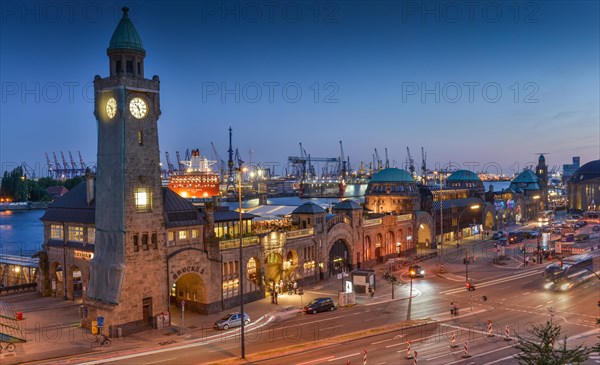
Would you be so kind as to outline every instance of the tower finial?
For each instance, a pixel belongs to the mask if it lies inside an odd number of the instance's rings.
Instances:
[[[127,16],[129,9],[129,8],[125,6],[122,8],[122,10],[125,16],[126,14]]]

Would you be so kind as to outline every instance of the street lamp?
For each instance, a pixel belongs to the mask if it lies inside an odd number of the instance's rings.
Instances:
[[[239,227],[238,231],[239,235],[239,292],[240,302],[241,324],[240,330],[241,344],[241,358],[244,359],[245,357],[245,339],[244,334],[245,324],[244,305],[244,301],[243,294],[244,286],[243,282],[244,274],[242,267],[243,257],[243,237],[242,233],[243,223],[242,200],[242,167],[243,161],[239,160],[238,177],[238,193],[239,215]]]
[[[476,210],[480,208],[480,204],[476,204],[466,208],[462,210],[458,217],[457,222],[458,230],[460,230],[460,220],[464,212],[468,210]],[[465,250],[465,257],[464,262],[466,266],[465,277],[467,284],[468,282],[468,266],[470,262],[470,261],[467,255],[469,251]]]

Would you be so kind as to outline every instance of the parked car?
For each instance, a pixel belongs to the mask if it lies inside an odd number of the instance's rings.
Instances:
[[[242,315],[238,312],[236,313],[229,313],[220,319],[215,322],[214,327],[215,329],[219,329],[226,330],[233,327],[241,326],[241,321]],[[250,319],[247,313],[244,313],[244,324],[250,324]]]
[[[304,307],[304,312],[309,313],[315,314],[319,312],[332,311],[336,309],[336,306],[331,298],[316,298],[313,300]]]
[[[575,235],[574,240],[577,241],[583,241],[589,239],[589,234],[582,234],[584,233]]]
[[[287,306],[285,306],[275,311],[269,313],[268,316],[272,318],[274,322],[275,321],[278,322],[284,320],[286,320],[297,317],[297,316],[304,311],[301,308],[291,305]]]
[[[600,231],[600,225],[596,225],[592,227],[592,230],[596,232]]]
[[[414,265],[410,266],[408,271],[409,275],[409,277],[414,278],[418,277],[423,278],[425,273],[425,271],[421,266],[417,265]]]

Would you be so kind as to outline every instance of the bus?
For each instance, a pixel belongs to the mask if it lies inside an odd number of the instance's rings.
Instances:
[[[549,210],[545,211],[542,211],[539,215],[538,221],[542,223],[549,223],[554,221],[554,218],[555,214],[553,210]]]
[[[600,275],[600,264],[595,270],[593,261],[600,260],[600,252],[596,252],[571,256],[562,260],[558,263],[553,263],[547,266],[544,273],[545,279],[544,288],[556,291],[566,291],[589,280],[597,275]]]

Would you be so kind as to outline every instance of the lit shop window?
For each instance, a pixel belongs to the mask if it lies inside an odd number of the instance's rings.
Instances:
[[[136,211],[139,212],[150,212],[152,208],[152,195],[149,188],[134,188],[134,192]]]
[[[178,238],[179,240],[183,240],[187,239],[187,233],[189,233],[185,230],[182,230],[178,232]]]
[[[199,236],[199,230],[197,229],[192,229],[191,232],[191,238],[198,238]]]
[[[174,244],[175,236],[174,231],[169,231],[167,235],[168,236],[167,240],[169,245],[170,245]]]

